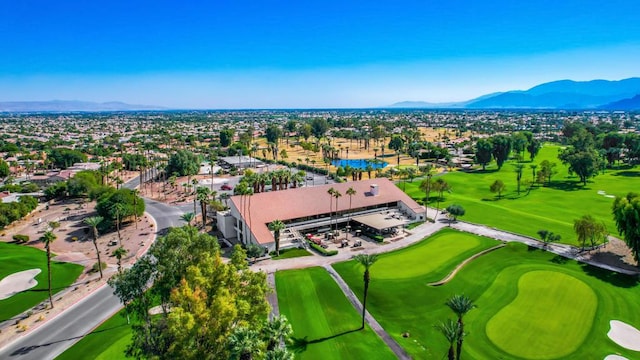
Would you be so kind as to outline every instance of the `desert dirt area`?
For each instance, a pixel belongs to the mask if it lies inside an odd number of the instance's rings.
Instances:
[[[193,204],[194,196],[193,186],[185,187],[184,184],[190,184],[194,179],[198,181],[197,187],[205,187],[220,192],[220,186],[230,180],[232,176],[226,175],[214,175],[213,182],[212,181],[211,175],[197,175],[189,177],[185,176],[176,178],[175,186],[163,181],[146,182],[138,188],[140,196],[173,205],[188,204]],[[199,201],[196,206],[200,206]]]
[[[104,278],[100,279],[99,274],[90,270],[97,261],[97,259],[92,239],[92,232],[84,222],[85,218],[96,215],[94,202],[86,203],[80,200],[67,200],[48,204],[41,204],[30,215],[0,231],[0,241],[11,242],[14,234],[29,235],[29,241],[22,246],[30,246],[43,249],[43,244],[39,239],[45,231],[49,230],[49,222],[57,221],[61,226],[53,231],[57,238],[51,245],[52,253],[56,254],[53,260],[80,264],[85,268],[77,280],[67,288],[54,295],[54,309],[50,308],[48,301],[44,301],[32,309],[0,325],[0,346],[15,338],[16,334],[22,333],[38,326],[48,319],[60,313],[106,283],[108,278],[117,273],[117,258],[111,253],[118,248],[118,235],[116,231],[100,235],[97,243],[101,254],[101,260],[109,265],[103,270]],[[137,229],[133,219],[123,225],[121,229],[121,245],[128,251],[122,259],[123,267],[134,263],[148,248],[153,242],[156,226],[155,222],[146,213],[138,220]],[[47,263],[42,263],[43,269]]]

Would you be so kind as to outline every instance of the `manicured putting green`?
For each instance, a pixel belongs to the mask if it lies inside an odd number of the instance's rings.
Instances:
[[[0,279],[17,272],[32,269],[40,269],[43,271],[34,278],[38,283],[35,287],[17,294],[4,300],[0,300],[0,322],[11,318],[27,310],[48,298],[48,275],[46,253],[40,250],[23,245],[11,244],[0,242]],[[82,272],[83,267],[77,264],[67,263],[51,262],[52,276],[52,291],[54,294],[63,290],[74,282]]]
[[[276,284],[280,313],[285,315],[291,323],[294,331],[294,343],[290,349],[296,353],[296,359],[319,359],[324,360],[337,359],[395,359],[394,355],[382,340],[367,326],[362,330],[358,330],[361,323],[361,317],[344,295],[336,283],[324,269],[317,267],[299,270],[280,271],[276,273]]]
[[[497,244],[495,240],[481,237],[449,229],[445,229],[413,246],[392,253],[394,256],[382,255],[375,265],[375,272],[372,271],[372,277],[376,279],[400,279],[424,276],[431,274],[444,276],[463,260],[478,252]]]
[[[552,271],[530,271],[521,276],[518,281],[518,292],[516,298],[492,317],[487,323],[486,332],[490,340],[503,351],[515,356],[531,359],[553,359],[571,354],[584,342],[592,326],[598,303],[597,296],[588,285],[572,276]],[[510,286],[502,281],[500,275],[493,286]]]

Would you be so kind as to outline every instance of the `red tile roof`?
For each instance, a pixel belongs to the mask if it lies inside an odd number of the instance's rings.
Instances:
[[[349,196],[345,193],[351,186],[357,193],[351,197],[351,208],[355,209],[369,206],[401,201],[415,212],[424,212],[425,208],[417,203],[386,178],[378,178],[369,180],[300,188],[255,194],[245,198],[245,210],[240,207],[240,195],[232,196],[230,200],[248,224],[250,223],[252,232],[259,244],[266,244],[274,241],[273,235],[267,227],[269,223],[277,219],[282,221],[323,214],[329,214],[329,202],[330,198],[327,191],[332,187],[343,195],[338,200],[338,211],[344,211],[349,210]],[[379,194],[373,197],[370,193],[371,184],[378,184]],[[335,198],[333,198],[332,211],[335,211]]]

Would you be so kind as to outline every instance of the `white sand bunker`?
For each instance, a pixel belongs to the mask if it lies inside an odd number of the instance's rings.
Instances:
[[[607,355],[604,360],[628,360],[627,358],[617,355]]]
[[[640,331],[634,327],[621,321],[613,320],[610,322],[611,330],[607,334],[609,338],[617,344],[627,349],[635,351],[640,351]]]
[[[18,293],[35,287],[38,283],[35,278],[41,271],[41,269],[31,269],[26,271],[17,272],[7,276],[0,281],[0,300],[3,300],[9,298]]]

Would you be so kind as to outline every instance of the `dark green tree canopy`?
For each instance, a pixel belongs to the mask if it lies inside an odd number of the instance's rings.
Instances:
[[[476,144],[475,158],[477,163],[481,164],[483,167],[485,171],[486,165],[490,163],[492,159],[492,155],[493,145],[489,140],[483,139],[479,139]]]
[[[640,262],[640,194],[636,193],[629,193],[624,197],[617,197],[614,202],[613,207],[613,215],[618,231],[623,235],[628,246],[631,250],[636,261]]]
[[[54,148],[49,155],[48,159],[49,158],[55,166],[60,168],[65,169],[73,165],[74,163],[85,162],[87,161],[87,156],[83,153],[77,150],[70,149],[64,148]]]
[[[495,159],[499,169],[501,168],[504,163],[508,158],[510,153],[511,153],[511,149],[512,143],[510,138],[504,135],[498,135],[491,138],[491,142],[493,146],[492,154]]]
[[[197,155],[189,151],[185,150],[179,150],[169,158],[167,165],[167,172],[169,175],[184,176],[195,175],[199,172],[200,161]]]
[[[145,209],[145,204],[142,198],[137,195],[130,189],[123,188],[118,190],[105,193],[99,198],[96,206],[96,210],[99,216],[101,216],[106,220],[102,224],[109,224],[118,217],[121,220],[131,216],[142,216]]]
[[[234,130],[230,128],[225,128],[221,130],[219,135],[220,139],[220,145],[223,147],[227,147],[232,143],[234,135]]]
[[[323,118],[316,118],[312,120],[311,125],[313,135],[318,139],[323,137],[327,131],[329,127],[329,125],[327,121]]]
[[[404,143],[403,139],[399,136],[398,135],[394,135],[391,139],[388,145],[388,148],[391,149],[398,151],[399,151],[404,147]]]

